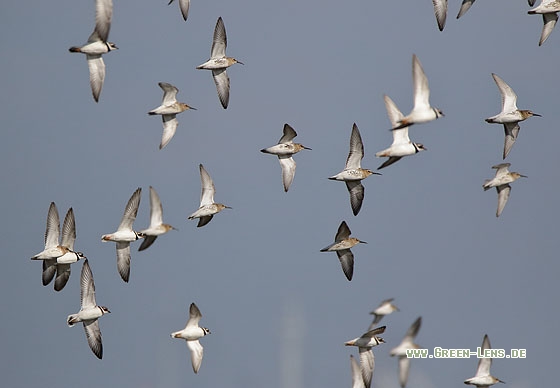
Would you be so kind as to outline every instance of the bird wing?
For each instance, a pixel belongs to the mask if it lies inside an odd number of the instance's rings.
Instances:
[[[283,131],[283,135],[280,139],[278,143],[279,144],[293,143],[292,142],[292,141],[297,135],[296,131],[288,124],[286,123],[284,126]]]
[[[162,114],[163,130],[162,137],[159,149],[162,149],[170,142],[174,135],[178,126],[178,121],[175,114]]]
[[[365,348],[359,347],[360,361],[362,375],[365,387],[370,388],[374,369],[375,363],[374,355],[370,348]]]
[[[384,94],[384,99],[385,105],[390,122],[392,127],[397,127],[404,116],[390,97]],[[400,144],[406,144],[410,142],[408,134],[408,127],[404,127],[399,129],[392,131],[393,137],[393,145]]]
[[[516,99],[517,101],[517,96],[511,87],[496,74],[492,73],[492,77],[494,78],[495,82],[498,87],[501,94],[502,108],[502,113],[509,113],[517,110]]]
[[[95,355],[101,360],[103,353],[103,349],[100,329],[99,327],[99,323],[97,319],[94,320],[84,321],[83,324],[89,346]]]
[[[412,67],[414,98],[414,109],[424,109],[426,110],[430,108],[429,98],[430,96],[430,92],[427,78],[420,62],[415,54],[413,56]]]
[[[155,227],[163,223],[163,215],[162,204],[160,200],[159,196],[154,188],[150,185],[150,228]]]
[[[203,356],[203,348],[199,341],[197,340],[189,340],[187,341],[186,341],[191,353],[191,359],[193,370],[196,374],[197,373],[201,365],[202,360]]]
[[[278,157],[280,165],[281,165],[282,171],[283,184],[285,192],[287,192],[294,178],[295,174],[296,167],[296,163],[291,155],[279,155]]]
[[[130,269],[130,261],[131,257],[130,252],[130,242],[116,242],[117,264],[117,268],[120,275],[122,279],[127,283],[129,279]]]
[[[76,237],[76,231],[74,214],[72,208],[70,208],[67,213],[63,222],[62,231],[61,246],[68,248],[70,250],[74,250],[74,244]]]
[[[365,188],[361,183],[361,181],[345,181],[346,185],[349,192],[350,196],[351,207],[354,215],[358,214],[361,208],[364,197],[365,192]]]
[[[211,58],[220,58],[225,56],[226,49],[227,45],[227,39],[225,27],[223,21],[221,17],[219,17],[216,24],[213,37],[213,41],[211,51]]]
[[[107,42],[110,30],[113,10],[113,4],[112,0],[96,0],[96,8],[95,27],[94,31],[103,42]]]
[[[51,202],[48,213],[46,226],[45,237],[45,250],[50,248],[55,247],[59,244],[60,228],[60,224],[58,211],[56,206],[54,202]]]
[[[219,99],[224,109],[227,109],[229,102],[230,81],[225,68],[223,69],[212,70],[213,78],[216,86]]]
[[[345,221],[341,221],[343,222],[339,225],[339,227],[335,236],[335,242],[339,242],[346,239],[350,236],[351,232]]]
[[[54,287],[55,291],[60,291],[64,288],[68,281],[71,273],[71,268],[70,264],[57,264],[56,267],[56,277]]]
[[[202,164],[199,165],[201,180],[201,185],[202,189],[201,192],[201,196],[200,207],[213,204],[214,202],[215,187],[213,181],[208,173],[205,169]]]
[[[82,267],[80,281],[80,285],[81,307],[82,309],[96,306],[95,293],[95,287],[92,272],[87,259],[85,259]]]
[[[361,373],[361,369],[359,365],[352,355],[350,355],[351,364],[352,378],[352,388],[365,388],[365,386],[363,378]]]
[[[158,83],[158,84],[163,91],[164,92],[162,101],[162,105],[170,105],[176,102],[177,102],[176,97],[178,90],[176,87],[168,83],[162,82]]]
[[[496,188],[498,195],[498,205],[496,213],[496,217],[499,217],[503,210],[509,198],[511,188],[512,187],[508,184],[504,185],[501,185],[496,187]]]
[[[558,16],[556,12],[552,12],[554,13],[546,13],[542,15],[543,19],[543,27],[541,35],[539,42],[539,46],[540,46],[544,43],[551,33],[554,28],[556,23],[558,19]]]
[[[505,137],[504,144],[503,159],[505,159],[511,150],[517,138],[520,128],[518,121],[514,123],[503,123],[504,127]]]
[[[90,77],[90,85],[94,99],[97,103],[104,83],[105,73],[105,65],[101,55],[99,54],[87,54],[86,57],[87,59]]]
[[[490,374],[490,368],[492,360],[491,358],[487,357],[483,357],[479,359],[477,370],[475,376],[485,376]],[[482,348],[482,353],[484,353],[486,349],[491,349],[490,341],[489,340],[488,335],[485,335],[483,339]]]
[[[358,127],[354,122],[353,126],[350,139],[350,148],[346,163],[345,169],[354,169],[361,168],[361,161],[364,155],[364,149],[362,139]]]
[[[447,11],[448,1],[446,0],[432,0],[434,8],[434,11],[439,30],[443,31],[446,21]]]
[[[194,302],[190,304],[189,311],[189,318],[187,322],[186,327],[198,327],[200,319],[202,318],[202,315],[199,309]]]
[[[343,272],[348,280],[351,281],[353,276],[354,262],[354,258],[353,254],[350,249],[345,249],[341,250],[337,250],[336,252],[341,264]]]
[[[128,231],[132,230],[132,226],[137,214],[141,197],[141,188],[137,188],[128,201],[120,224],[117,231],[126,230]]]

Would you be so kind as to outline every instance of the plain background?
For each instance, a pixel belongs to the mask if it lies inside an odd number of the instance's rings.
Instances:
[[[459,0],[450,2],[446,29],[439,32],[430,1],[203,1],[193,0],[188,21],[183,21],[176,1],[115,1],[110,38],[120,49],[103,56],[108,71],[99,104],[92,100],[85,56],[67,52],[70,46],[83,44],[94,27],[94,1],[3,2],[0,6],[0,122],[4,139],[0,144],[2,191],[3,280],[1,287],[0,373],[4,387],[263,387],[280,388],[350,387],[349,355],[358,351],[342,344],[362,334],[371,322],[368,313],[382,300],[393,296],[401,311],[384,319],[386,344],[377,348],[373,387],[398,388],[397,361],[388,355],[418,315],[424,320],[416,342],[432,351],[433,347],[477,349],[487,332],[494,348],[527,348],[527,359],[494,359],[491,371],[511,388],[555,386],[559,288],[558,239],[558,74],[560,31],[554,31],[542,47],[538,46],[543,18],[529,14],[526,0],[479,1],[458,21]],[[412,107],[411,54],[417,54],[429,79],[432,105],[444,110],[445,118],[411,128],[410,136],[429,150],[407,158],[363,181],[366,191],[360,215],[353,217],[345,184],[325,179],[344,168],[352,123],[358,124],[366,148],[362,167],[375,169],[384,161],[373,156],[392,142],[382,96],[387,93],[406,115]],[[50,201],[57,203],[61,220],[69,206],[75,210],[78,236],[75,247],[87,255],[95,278],[97,302],[113,311],[100,320],[104,349],[104,360],[94,358],[81,327],[67,328],[66,316],[79,310],[79,264],[74,264],[69,284],[59,294],[41,284],[41,264],[28,259],[42,249],[46,215]],[[128,198],[138,186],[144,190],[135,229],[149,226],[149,186],[156,188],[164,205],[164,220],[179,229],[161,237],[144,253],[133,244],[130,284],[123,283],[116,270],[115,243],[101,243],[101,235],[116,230]],[[514,183],[509,201],[501,217],[496,219],[497,192],[481,190],[483,181],[494,176],[491,166],[502,162],[503,127],[483,122],[500,111],[500,95],[490,73],[498,73],[519,95],[518,106],[544,115],[522,122],[519,138],[507,159],[513,170],[529,176]],[[477,359],[413,360],[408,388],[457,387],[476,372]],[[245,63],[227,69],[232,83],[229,109],[221,108],[210,72],[194,68],[208,59],[215,22],[222,15],[228,35],[228,54]],[[179,87],[178,99],[199,109],[178,115],[179,127],[173,140],[160,152],[161,119],[145,114],[160,104],[162,93],[156,83],[164,81]],[[289,193],[283,191],[278,158],[258,152],[277,143],[287,122],[299,133],[296,140],[313,149],[296,154],[297,172]],[[192,372],[187,345],[168,336],[184,327],[193,300],[204,314],[200,323],[213,332],[201,340],[206,352],[198,376]],[[369,242],[355,247],[354,280],[346,281],[335,254],[318,251],[332,242],[340,221],[346,220],[354,236]],[[215,182],[216,201],[231,205],[201,229],[186,217],[198,208],[200,193],[199,163],[203,163]]]

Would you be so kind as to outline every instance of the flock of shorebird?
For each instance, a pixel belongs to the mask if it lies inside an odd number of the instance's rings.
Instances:
[[[55,277],[54,290],[61,291],[69,281],[72,264],[83,259],[80,281],[81,293],[81,307],[78,313],[69,315],[66,322],[70,327],[82,321],[90,348],[98,358],[102,359],[103,349],[98,319],[109,312],[109,308],[96,304],[93,274],[87,259],[83,253],[74,250],[76,227],[73,209],[67,211],[61,230],[58,209],[53,201],[48,210],[44,249],[31,259],[43,261],[42,282],[46,287]],[[383,169],[408,156],[426,150],[423,144],[411,142],[408,131],[410,126],[429,122],[444,116],[441,110],[431,106],[428,80],[417,55],[412,56],[413,94],[414,108],[405,117],[388,95],[383,97],[392,128],[393,141],[390,147],[376,153],[376,157],[387,158],[377,169]],[[131,259],[131,242],[142,240],[139,251],[149,248],[159,236],[176,228],[163,222],[162,202],[154,188],[150,187],[150,226],[137,232],[133,228],[141,199],[141,188],[136,189],[127,203],[120,223],[116,232],[102,235],[102,241],[116,242],[117,270],[123,281],[129,282]],[[95,29],[84,46],[69,48],[70,52],[80,52],[86,55],[89,69],[91,90],[95,101],[99,100],[105,77],[105,66],[102,55],[118,48],[108,40],[113,10],[112,0],[96,0]],[[387,326],[376,327],[381,319],[399,309],[389,299],[384,301],[372,312],[374,319],[366,333],[344,344],[359,347],[360,364],[351,356],[353,388],[370,388],[374,369],[374,356],[372,348],[385,342],[380,336]],[[344,169],[328,179],[346,182],[352,211],[355,216],[359,214],[364,198],[363,179],[380,173],[360,167],[364,154],[364,147],[358,127],[354,124],[351,131],[349,151]],[[519,134],[519,122],[538,114],[531,111],[518,109],[516,103],[517,97],[512,88],[496,74],[491,74],[501,94],[502,108],[500,113],[487,119],[488,123],[503,124],[505,135],[503,159],[507,157]],[[228,106],[230,85],[226,69],[239,61],[226,55],[227,38],[224,23],[220,16],[215,26],[210,59],[196,68],[211,70],[221,105],[225,110]],[[261,152],[277,156],[281,167],[283,188],[287,192],[294,179],[296,167],[293,155],[309,147],[293,142],[298,133],[289,125],[285,123],[282,136],[276,145],[261,150]],[[164,93],[161,105],[147,113],[162,116],[163,133],[159,149],[163,148],[172,140],[178,125],[176,115],[193,107],[177,101],[178,88],[168,83],[159,82]],[[184,329],[173,333],[171,337],[185,339],[190,350],[193,370],[198,373],[204,352],[199,339],[210,333],[209,329],[198,326],[202,315],[196,304],[192,303],[189,310],[189,318]],[[215,189],[213,181],[206,169],[200,163],[201,195],[199,208],[187,218],[198,219],[197,228],[207,225],[215,215],[229,206],[214,202]],[[353,280],[354,258],[350,248],[364,242],[352,236],[346,221],[342,221],[335,236],[335,241],[320,252],[336,252],[347,280]],[[500,216],[511,192],[510,183],[525,175],[508,170],[509,162],[491,167],[497,170],[495,177],[482,185],[485,191],[495,186],[498,194],[498,205],[496,216]],[[403,388],[407,382],[410,363],[406,350],[421,348],[414,341],[422,322],[420,316],[411,326],[398,346],[392,349],[390,354],[399,358],[399,381]],[[551,32],[560,9],[560,1],[543,0],[542,4],[528,13],[542,13],[545,25],[539,45],[543,43]],[[479,362],[475,377],[465,380],[465,384],[487,387],[502,381],[490,375],[491,358],[483,357]],[[447,0],[433,0],[439,28],[443,30],[447,8]],[[187,20],[190,0],[178,0],[183,19]],[[475,0],[464,0],[457,18],[463,15]],[[491,349],[487,334],[483,339],[482,350]]]

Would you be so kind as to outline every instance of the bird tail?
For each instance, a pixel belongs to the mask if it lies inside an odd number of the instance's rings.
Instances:
[[[70,327],[74,326],[77,322],[79,322],[78,318],[78,314],[72,314],[68,316],[67,321],[68,326]]]
[[[72,46],[74,47],[70,47],[69,50],[71,52],[81,52],[81,51],[80,47],[78,47]]]

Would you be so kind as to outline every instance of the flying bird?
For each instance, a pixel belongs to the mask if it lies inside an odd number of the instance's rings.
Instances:
[[[221,103],[224,109],[227,109],[229,102],[230,81],[226,71],[226,69],[236,63],[243,64],[243,63],[234,58],[226,56],[227,39],[225,27],[222,18],[219,17],[216,24],[214,32],[210,59],[202,64],[196,67],[196,69],[203,69],[212,70],[213,79],[216,85],[218,95]]]
[[[393,126],[392,130],[395,130],[416,124],[425,123],[429,122],[444,116],[443,112],[439,109],[431,106],[429,101],[430,95],[430,91],[427,78],[420,62],[415,54],[413,54],[412,63],[413,88],[414,100],[414,105],[412,110],[409,114],[398,121],[396,126]]]
[[[101,55],[119,48],[113,43],[107,41],[111,25],[113,10],[113,4],[112,0],[95,0],[96,8],[95,27],[86,44],[82,46],[74,46],[69,49],[70,52],[79,52],[85,54],[88,63],[90,78],[90,84],[94,100],[98,103],[105,77],[105,65]]]
[[[397,356],[399,364],[399,381],[402,388],[405,388],[408,378],[409,371],[410,365],[410,360],[407,356],[407,350],[412,349],[420,349],[421,347],[414,342],[415,338],[416,337],[421,326],[422,318],[418,317],[409,328],[400,344],[396,347],[391,350],[390,353],[391,356]]]
[[[105,314],[110,313],[109,309],[104,306],[98,306],[96,302],[95,293],[95,288],[93,276],[87,259],[85,259],[82,266],[80,285],[81,308],[78,313],[69,315],[67,319],[67,325],[71,327],[82,321],[86,336],[89,346],[98,359],[102,359],[103,354],[103,350],[101,334],[98,319]]]
[[[54,288],[56,292],[62,290],[67,283],[69,279],[71,271],[70,265],[85,257],[83,253],[74,251],[74,244],[76,237],[76,231],[74,214],[72,208],[69,209],[63,222],[62,237],[59,245],[60,228],[58,211],[54,202],[51,202],[48,213],[47,220],[47,225],[45,233],[45,249],[31,258],[33,260],[43,260],[42,281],[44,286],[49,285],[56,273]]]
[[[373,174],[378,175],[382,174],[370,170],[361,168],[361,161],[364,155],[364,149],[362,139],[360,133],[356,124],[354,122],[350,139],[350,150],[346,162],[345,169],[341,172],[327,179],[334,180],[343,181],[345,182],[350,195],[350,201],[353,214],[356,216],[359,212],[361,208],[364,196],[365,190],[360,180],[364,179]]]
[[[390,147],[375,154],[376,157],[389,157],[383,164],[378,167],[378,170],[391,165],[406,156],[412,155],[427,149],[422,145],[424,144],[411,142],[408,133],[408,126],[392,131],[393,138],[393,142]],[[386,95],[385,94],[384,99],[386,109],[392,126],[397,126],[399,121],[404,117],[403,115],[391,98]]]
[[[296,153],[304,149],[310,150],[312,149],[298,143],[294,143],[293,140],[297,135],[296,131],[288,124],[285,124],[283,130],[283,135],[280,139],[277,145],[267,148],[261,149],[261,152],[270,154],[277,155],[282,169],[282,179],[285,192],[287,192],[295,176],[296,164],[292,156]]]
[[[201,180],[201,187],[202,185],[200,205],[199,209],[190,215],[188,219],[200,218],[197,227],[202,227],[209,223],[215,214],[226,208],[230,209],[232,208],[223,204],[214,202],[215,187],[213,181],[208,173],[205,169],[202,164],[199,165]]]
[[[171,230],[177,230],[172,226],[163,222],[163,210],[161,201],[157,193],[154,188],[150,185],[150,224],[149,228],[140,231],[139,234],[145,237],[138,250],[141,251],[146,249],[152,245],[158,236],[166,233]]]
[[[361,371],[365,387],[370,388],[375,365],[374,352],[373,354],[372,348],[386,341],[376,335],[384,333],[386,326],[382,326],[365,333],[361,336],[345,343],[346,346],[357,346],[359,350]]]
[[[102,236],[102,241],[111,241],[116,242],[117,264],[118,271],[123,281],[128,282],[130,273],[130,261],[131,257],[130,252],[130,242],[135,241],[144,236],[140,233],[133,230],[132,227],[137,215],[141,197],[141,188],[138,188],[131,196],[125,208],[124,213],[117,231],[111,234],[106,234]]]
[[[509,172],[508,168],[511,163],[503,163],[491,167],[496,170],[496,174],[494,178],[490,180],[486,180],[483,185],[484,191],[488,190],[493,187],[496,188],[498,195],[498,205],[496,213],[496,217],[499,217],[503,210],[509,198],[511,187],[509,184],[515,181],[521,177],[528,177],[517,172]]]
[[[163,124],[163,133],[159,149],[164,148],[172,139],[176,131],[178,125],[178,121],[176,115],[188,109],[195,110],[197,109],[176,100],[176,96],[179,90],[176,87],[168,83],[161,82],[157,83],[164,92],[162,104],[158,107],[148,112],[149,115],[161,115]]]
[[[354,256],[350,249],[350,248],[359,243],[367,243],[356,238],[350,236],[351,232],[345,221],[342,221],[337,231],[335,238],[335,242],[320,250],[322,252],[327,252],[336,251],[337,255],[339,259],[344,273],[347,279],[351,281],[353,276],[354,262]]]
[[[383,300],[376,309],[369,313],[375,316],[368,330],[371,330],[377,326],[377,325],[384,316],[390,314],[395,311],[400,311],[397,306],[392,303],[395,298],[388,298],[390,299]]]
[[[200,368],[203,356],[203,348],[199,341],[199,339],[211,333],[209,329],[198,325],[202,315],[195,303],[191,303],[189,311],[189,318],[184,329],[171,334],[171,338],[178,338],[185,339],[190,350],[192,366],[194,373],[198,373]]]
[[[492,72],[492,76],[501,94],[502,108],[501,113],[484,120],[488,123],[492,123],[503,124],[504,128],[505,136],[503,159],[505,159],[511,150],[518,136],[520,129],[519,122],[533,116],[542,116],[539,114],[535,113],[530,110],[519,110],[516,104],[517,96],[511,87],[506,83],[497,75]]]
[[[504,384],[505,382],[489,374],[492,361],[492,357],[483,357],[479,358],[477,370],[475,376],[471,378],[465,380],[464,383],[468,385],[474,385],[480,388],[487,388],[499,382]],[[491,349],[490,342],[487,333],[483,339],[481,352],[484,356],[487,350]]]

